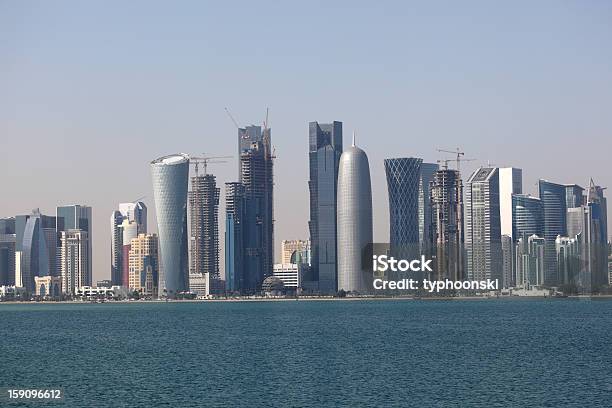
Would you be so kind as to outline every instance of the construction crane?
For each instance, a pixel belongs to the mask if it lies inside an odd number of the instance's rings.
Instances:
[[[209,163],[226,163],[228,160],[217,160],[220,159],[229,159],[234,157],[232,156],[205,156],[203,152],[203,156],[199,157],[195,156],[190,156],[190,163],[194,164],[196,177],[200,176],[199,175],[199,164],[202,163],[204,168],[204,175],[208,174],[207,173],[207,167]]]
[[[437,149],[438,152],[450,153],[456,155],[456,160],[457,166],[456,164],[457,171],[460,171],[460,164],[463,160],[463,162],[470,161],[474,161],[477,159],[468,159],[462,158],[465,154],[466,153],[462,151],[458,148],[455,149],[457,150]]]
[[[448,170],[448,164],[451,159],[440,159],[442,160],[437,160],[437,163],[440,164],[441,164],[441,166],[444,170]]]
[[[228,116],[236,127],[238,129],[240,129],[240,127],[238,123],[231,113],[227,107],[224,108]]]
[[[136,203],[146,198],[146,196],[144,196],[137,198],[137,199],[130,202],[131,203],[135,204]]]

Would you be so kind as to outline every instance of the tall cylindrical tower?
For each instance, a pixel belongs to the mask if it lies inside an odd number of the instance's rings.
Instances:
[[[160,265],[159,278],[159,296],[175,297],[177,293],[188,290],[188,253],[187,230],[187,198],[188,192],[189,158],[186,154],[176,154],[162,157],[151,162],[152,177],[157,220],[158,225]]]
[[[353,137],[353,145],[341,155],[339,166],[337,203],[338,269],[338,290],[365,293],[371,292],[373,272],[369,267],[363,267],[362,261],[363,251],[373,239],[372,202],[371,184],[368,158],[364,151],[357,147]]]

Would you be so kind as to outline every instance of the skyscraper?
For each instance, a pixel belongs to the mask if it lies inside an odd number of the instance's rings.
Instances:
[[[516,286],[529,289],[533,286],[539,286],[543,285],[544,277],[545,243],[544,239],[535,235],[527,237],[525,235],[517,240],[516,249]]]
[[[418,203],[419,202],[418,210],[419,224],[419,240],[421,253],[428,253],[431,251],[432,221],[432,211],[431,194],[430,189],[436,173],[439,169],[439,164],[431,163],[422,162],[420,168],[419,193]]]
[[[0,286],[11,286],[15,285],[15,259],[16,245],[15,222],[15,218],[4,218],[0,220]]]
[[[514,286],[514,276],[515,264],[514,255],[515,251],[514,244],[512,237],[508,235],[501,235],[502,259],[502,288],[508,288]]]
[[[310,242],[307,240],[283,240],[281,243],[281,264],[292,264],[303,263],[310,264]]]
[[[273,158],[271,142],[271,128],[263,128],[261,140],[251,140],[249,148],[243,145],[244,141],[239,130],[239,145],[241,150],[239,182],[244,186],[244,216],[242,229],[244,240],[243,266],[244,270],[244,285],[242,289],[244,293],[253,293],[258,290],[265,277],[273,275]]]
[[[500,216],[501,234],[512,236],[513,232],[512,223],[512,215],[513,211],[512,196],[516,194],[522,194],[522,170],[517,168],[507,167],[507,168],[498,168],[499,176],[500,211]]]
[[[225,183],[226,210],[225,233],[225,268],[226,290],[231,293],[242,292],[244,285],[243,269],[244,259],[244,233],[243,229],[245,214],[245,203],[244,186],[238,182]]]
[[[176,154],[159,158],[151,162],[151,167],[154,196],[158,226],[160,266],[159,277],[159,296],[175,297],[179,293],[189,289],[188,284],[187,202],[189,175],[189,157],[185,154]]]
[[[57,275],[56,250],[56,218],[48,216],[42,215],[38,209],[34,209],[30,215],[16,217],[16,236],[20,241],[15,243],[19,249],[16,256],[16,263],[15,267],[19,272],[16,276],[15,285],[22,286],[32,294],[35,288],[34,277],[41,276]]]
[[[502,278],[501,273],[502,264],[500,215],[499,204],[499,178],[497,168],[481,167],[474,172],[468,179],[466,193],[466,210],[465,214],[466,222],[467,274],[468,280],[499,279],[500,283]]]
[[[535,234],[539,237],[544,237],[544,210],[542,202],[539,198],[521,194],[516,194],[512,196],[512,225],[513,229],[512,236],[515,243],[520,237],[528,237]]]
[[[87,268],[85,285],[89,285],[93,283],[92,256],[92,208],[88,206],[78,205],[68,205],[66,206],[60,206],[56,208],[57,226],[57,232],[56,236],[59,238],[62,231],[74,230],[78,229],[87,233],[88,244],[87,247],[88,252],[87,257]]]
[[[363,150],[355,146],[355,141],[353,137],[353,145],[342,154],[339,165],[337,209],[338,245],[338,290],[362,293],[372,292],[373,271],[362,263],[363,251],[373,241],[372,199],[370,173],[367,155]]]
[[[564,184],[566,195],[566,208],[574,208],[579,207],[585,204],[584,190],[581,186],[574,184]]]
[[[419,242],[420,223],[419,216],[419,196],[421,180],[421,170],[422,158],[395,158],[393,159],[385,159],[384,163],[388,188],[390,225],[390,244],[392,254],[399,258],[410,259],[417,255],[420,249]]]
[[[310,176],[308,184],[310,196],[310,213],[309,228],[311,244],[312,264],[312,280],[318,282],[317,288],[319,292],[326,294],[335,293],[337,286],[337,186],[339,162],[343,147],[342,122],[335,121],[329,124],[309,123],[309,170]]]
[[[80,229],[67,229],[60,231],[60,267],[61,285],[63,293],[70,294],[74,294],[77,288],[91,285],[91,281],[88,275],[90,261],[88,257],[91,252],[89,247],[90,245],[88,233],[84,230]]]
[[[431,203],[432,207],[431,230],[430,240],[432,249],[436,255],[436,279],[447,279],[460,280],[465,277],[464,238],[464,230],[463,213],[464,213],[462,180],[458,171],[445,168],[436,172],[430,186]]]
[[[191,176],[191,190],[189,194],[190,218],[190,274],[209,274],[210,279],[219,279],[219,251],[218,210],[220,190],[216,185],[216,177],[210,174]]]
[[[136,234],[147,233],[147,206],[142,202],[136,202],[119,204],[119,209],[112,212],[110,221],[111,229],[111,281],[113,285],[123,285],[127,279],[128,272],[125,268],[127,261],[123,256],[123,248],[124,244],[123,237],[124,233],[122,227],[125,220],[136,225]]]
[[[550,182],[543,180],[539,180],[539,196],[543,206],[544,212],[544,236],[545,240],[544,279],[544,285],[549,286],[557,285],[559,280],[558,277],[555,241],[558,236],[566,236],[567,231],[566,216],[567,201],[566,200],[566,186]]]

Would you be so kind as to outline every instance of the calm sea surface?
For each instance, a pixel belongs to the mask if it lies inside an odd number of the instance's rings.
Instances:
[[[612,406],[612,301],[561,300],[408,301],[404,300],[174,303],[88,304],[38,304],[16,305],[0,304],[0,387],[64,388],[65,401],[55,404],[36,401],[28,406],[98,407],[216,407],[235,406],[258,407],[408,406],[423,407],[595,407]],[[2,395],[0,406],[27,406],[7,402]]]

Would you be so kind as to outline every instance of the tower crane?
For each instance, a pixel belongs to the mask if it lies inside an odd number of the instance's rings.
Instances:
[[[474,161],[477,159],[469,159],[461,158],[466,154],[458,148],[455,150],[441,149],[437,149],[438,152],[450,153],[456,155],[457,171],[460,171],[460,164],[462,160],[464,162],[469,161]]]
[[[229,159],[234,156],[205,156],[203,152],[203,156],[200,157],[196,156],[190,156],[190,163],[194,163],[195,169],[196,177],[199,176],[199,164],[202,163],[204,168],[204,174],[207,175],[207,167],[209,163],[226,163],[226,160],[217,160],[220,159]]]

